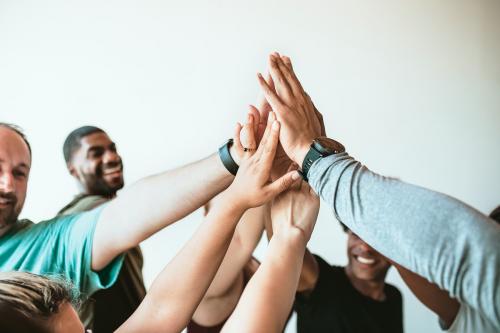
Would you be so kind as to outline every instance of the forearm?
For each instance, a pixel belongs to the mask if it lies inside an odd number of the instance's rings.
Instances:
[[[500,264],[500,252],[497,247],[500,242],[500,228],[479,212],[457,200],[445,195],[375,174],[344,153],[321,159],[313,165],[309,173],[310,185],[333,210],[338,219],[378,251],[389,258],[450,292],[451,297],[467,303],[482,313],[493,323],[500,323],[500,289],[498,285]]]
[[[456,317],[460,307],[458,301],[450,297],[447,291],[442,290],[436,285],[430,282],[418,275],[399,265],[395,264],[395,267],[403,280],[416,297],[427,307],[432,311],[438,315],[441,320],[445,323],[446,327],[450,327]]]
[[[227,204],[228,200],[224,200],[222,205],[214,206],[206,220],[198,229],[194,235],[155,280],[146,297],[136,312],[122,327],[122,332],[147,331],[179,332],[186,326],[210,284],[227,250],[235,228],[243,212],[239,207],[231,207]]]
[[[214,196],[226,188],[231,182],[233,177],[222,164],[218,155],[214,154],[204,159],[185,166],[143,179],[123,190],[119,197],[112,201],[103,211],[95,231],[93,250],[93,270],[99,270],[106,266],[115,256],[129,248],[133,247],[168,225],[184,217],[200,207]]]
[[[299,282],[297,289],[297,292],[302,292],[306,293],[310,292],[314,289],[319,276],[319,269],[318,264],[315,258],[311,252],[306,248],[304,256],[303,264],[300,275]]]
[[[271,239],[265,259],[245,289],[235,310],[223,328],[222,332],[282,332],[292,306],[300,274],[306,243],[302,234],[298,232],[290,237],[283,237],[275,236]]]
[[[262,235],[264,227],[264,222],[263,217],[264,211],[267,205],[250,209],[245,212],[237,226],[234,235],[227,252],[217,273],[205,295],[207,298],[223,296],[234,285],[241,274],[245,265],[248,263]]]

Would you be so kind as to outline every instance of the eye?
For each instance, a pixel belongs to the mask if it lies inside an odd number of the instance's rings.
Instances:
[[[27,177],[27,173],[23,171],[19,170],[14,170],[13,172],[13,176],[17,179],[25,179]]]
[[[92,149],[90,152],[90,158],[98,158],[102,156],[104,152],[104,149]]]

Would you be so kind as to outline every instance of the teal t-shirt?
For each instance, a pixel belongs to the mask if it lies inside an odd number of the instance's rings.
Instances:
[[[92,245],[94,231],[103,206],[93,210],[78,214],[56,217],[52,219],[35,224],[27,220],[18,221],[7,233],[0,237],[0,271],[25,271],[42,275],[54,275],[61,276],[72,282],[74,286],[78,288],[84,298],[89,296],[97,290],[107,288],[114,284],[123,263],[123,255],[119,256],[104,269],[98,272],[92,271],[91,266]]]

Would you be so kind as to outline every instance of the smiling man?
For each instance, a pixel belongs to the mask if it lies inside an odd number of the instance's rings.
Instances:
[[[295,309],[297,313],[297,329],[299,333],[304,332],[403,332],[402,313],[402,300],[401,293],[393,286],[385,283],[386,274],[391,266],[387,259],[377,252],[350,230],[345,228],[348,235],[347,249],[348,263],[346,267],[332,266],[320,257],[307,251],[304,259],[304,263],[295,304]]]
[[[115,197],[117,193],[124,185],[122,161],[115,144],[102,129],[92,126],[83,126],[72,131],[65,140],[63,147],[64,156],[69,172],[77,181],[81,192],[67,205],[60,211],[58,215],[67,215],[91,210],[107,202]],[[93,294],[90,300],[85,303],[80,310],[80,317],[87,328],[92,328],[94,332],[111,332],[117,329],[137,308],[143,299],[146,292],[142,276],[143,258],[140,247],[136,246],[126,252],[123,264],[116,282],[108,289],[101,290]]]

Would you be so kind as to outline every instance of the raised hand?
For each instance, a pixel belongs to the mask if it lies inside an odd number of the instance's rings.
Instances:
[[[269,115],[266,128],[259,146],[243,147],[239,134],[242,127],[238,124],[236,129],[234,145],[236,150],[240,150],[242,158],[240,167],[236,176],[232,184],[227,190],[234,199],[234,204],[246,209],[259,206],[263,204],[271,199],[291,186],[300,176],[297,171],[291,171],[272,182],[269,181],[272,166],[278,144],[280,125],[272,111]],[[256,142],[254,137],[248,142]],[[255,132],[249,131],[250,135]]]
[[[325,134],[321,115],[316,109],[310,98],[303,89],[293,70],[291,62],[288,57],[281,57],[277,54],[271,54],[269,60],[269,68],[275,89],[258,73],[259,82],[264,95],[271,106],[282,126],[280,133],[280,141],[287,155],[300,166],[313,140]]]
[[[291,232],[300,231],[303,235],[306,242],[310,239],[315,224],[318,216],[320,204],[319,198],[304,180],[293,186],[287,191],[279,195],[273,200],[271,208],[271,215],[273,231],[273,235],[277,236],[289,234]]]

